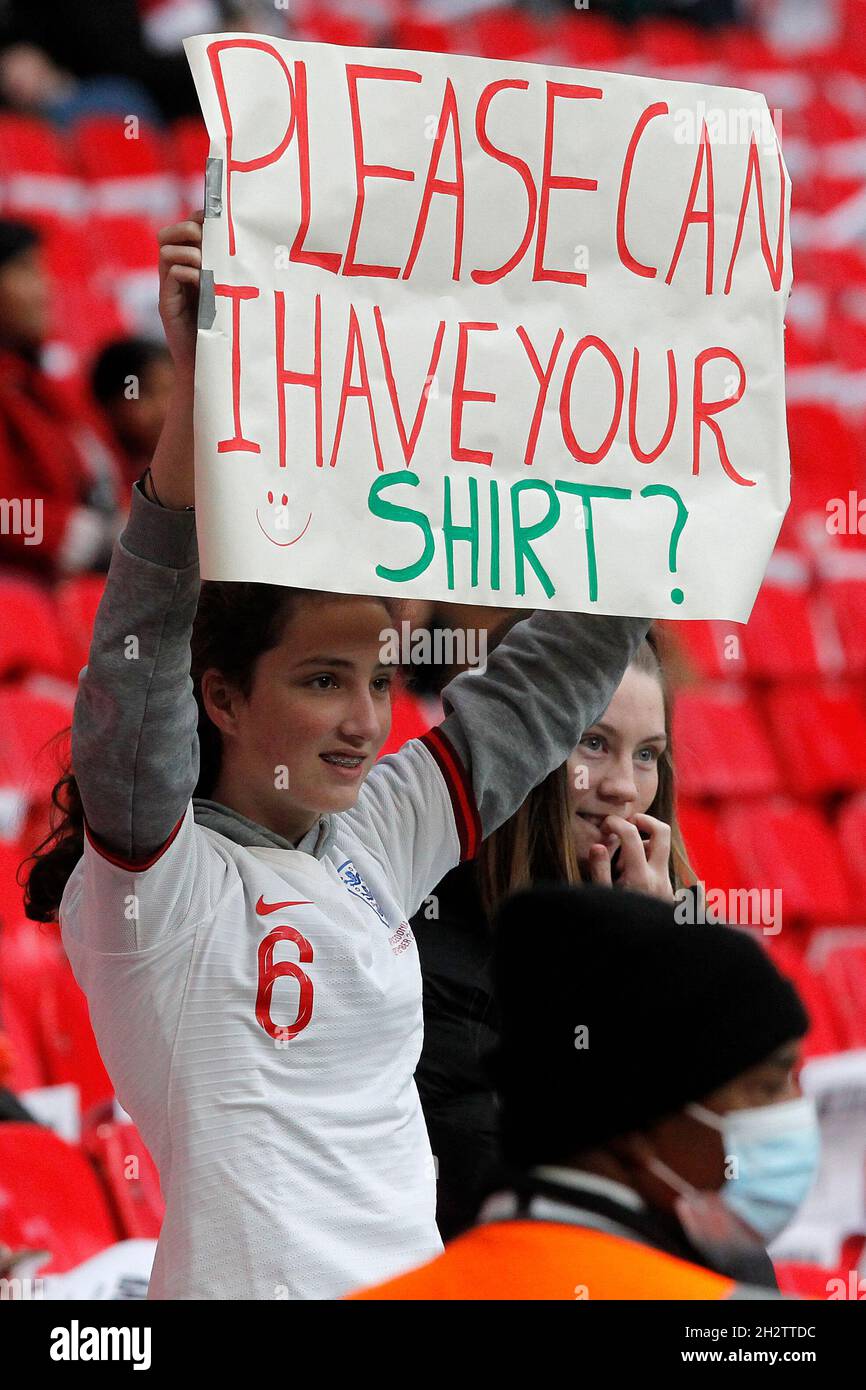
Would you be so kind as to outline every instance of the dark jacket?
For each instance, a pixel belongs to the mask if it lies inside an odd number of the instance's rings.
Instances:
[[[484,1065],[497,1039],[498,1030],[490,974],[492,936],[480,900],[475,862],[466,862],[450,872],[411,922],[420,955],[423,982],[424,1044],[415,1077],[437,1166],[437,1221],[443,1240],[450,1240],[472,1224],[481,1201],[498,1176],[496,1135],[497,1125],[495,1098]]]

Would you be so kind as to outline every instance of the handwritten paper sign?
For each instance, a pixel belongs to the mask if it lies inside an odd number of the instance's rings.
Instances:
[[[460,56],[309,44],[241,34],[189,38],[185,44],[210,138],[196,378],[196,466],[199,539],[203,577],[490,604],[668,617],[747,619],[788,504],[789,484],[783,386],[783,318],[791,283],[789,180],[764,96],[731,89]]]

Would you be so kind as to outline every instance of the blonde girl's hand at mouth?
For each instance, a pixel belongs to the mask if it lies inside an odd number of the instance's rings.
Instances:
[[[646,814],[636,813],[630,820],[614,815],[607,816],[601,826],[607,842],[592,846],[589,852],[589,874],[591,882],[608,886],[616,885],[672,902],[674,897],[668,869],[671,844],[671,830],[669,825]],[[620,842],[615,877],[612,860],[617,851],[611,844],[611,836]]]

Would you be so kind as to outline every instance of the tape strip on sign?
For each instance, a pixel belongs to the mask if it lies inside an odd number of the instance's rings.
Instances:
[[[200,287],[197,325],[198,329],[210,329],[213,325],[216,315],[216,301],[214,285],[214,275],[212,271],[202,269],[200,277]]]
[[[204,212],[205,218],[219,218],[222,213],[222,186],[223,160],[218,157],[208,157],[206,162],[205,179]]]

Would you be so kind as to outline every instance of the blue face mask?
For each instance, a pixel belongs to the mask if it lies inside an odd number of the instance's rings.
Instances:
[[[723,1203],[767,1244],[788,1225],[812,1187],[818,1170],[820,1154],[820,1133],[814,1102],[805,1096],[792,1101],[718,1114],[696,1104],[686,1106],[687,1113],[721,1133],[729,1173],[720,1193]]]

